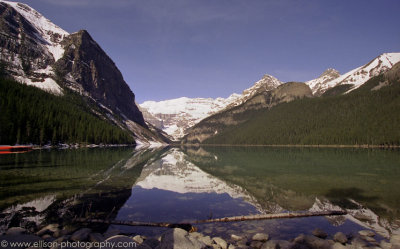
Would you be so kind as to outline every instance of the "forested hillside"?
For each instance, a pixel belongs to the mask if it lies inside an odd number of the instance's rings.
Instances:
[[[333,89],[323,97],[299,99],[288,103],[283,103],[269,109],[264,109],[256,111],[250,111],[242,114],[250,118],[245,122],[236,126],[223,127],[216,135],[204,141],[205,144],[337,144],[358,145],[362,144],[379,145],[400,145],[400,83],[398,78],[388,78],[384,74],[371,79],[358,89],[344,95],[336,95],[343,92],[346,87],[338,86],[338,90]]]
[[[65,96],[56,96],[34,87],[21,84],[3,77],[0,81],[0,144],[25,144],[30,143],[42,145],[49,143],[53,144],[64,143],[92,143],[99,144],[101,143],[114,144],[136,143],[132,134],[116,126],[96,115],[91,111],[89,106],[96,110],[96,106],[88,100],[71,91],[65,90]]]

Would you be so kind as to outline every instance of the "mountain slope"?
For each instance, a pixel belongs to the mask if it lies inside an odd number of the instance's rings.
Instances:
[[[318,78],[305,82],[311,89],[314,95],[319,96],[324,92],[324,88],[327,83],[339,77],[340,77],[340,73],[336,70],[331,68],[329,68],[321,74]]]
[[[167,139],[147,126],[141,113],[135,103],[135,96],[124,80],[120,72],[114,63],[95,41],[91,37],[88,32],[83,30],[72,34],[68,33],[52,23],[35,10],[24,4],[0,0],[0,38],[1,62],[4,66],[6,73],[22,83],[35,86],[54,94],[62,96],[70,89],[80,94],[86,103],[95,103],[95,107],[91,105],[88,111],[129,132],[131,136],[135,137],[143,143],[147,141],[169,141]]]
[[[97,144],[103,143],[110,144],[134,144],[135,140],[128,132],[92,113],[89,108],[87,103],[77,94],[70,92],[61,97],[46,92],[34,87],[25,85],[9,80],[0,78],[0,144],[27,144],[31,143],[42,145],[50,143],[54,145],[61,143],[76,144],[74,143]],[[98,112],[102,111],[93,104],[90,108],[96,108]]]
[[[277,88],[267,91],[260,92],[240,105],[224,110],[205,119],[187,130],[188,134],[182,139],[182,143],[201,143],[210,139],[211,137],[218,136],[227,129],[238,126],[253,118],[254,114],[261,110],[269,109],[278,104],[294,101],[294,100],[303,98],[312,97],[312,93],[310,88],[306,84],[297,82],[290,82],[278,86]]]
[[[135,96],[130,89],[124,80],[120,72],[113,62],[101,48],[91,37],[87,31],[82,30],[72,34],[64,39],[61,43],[65,49],[63,56],[54,65],[57,76],[63,78],[66,86],[92,98],[99,103],[110,109],[114,112],[122,115],[144,127],[146,126],[142,115],[135,103]]]
[[[234,93],[227,98],[218,98],[214,99],[210,98],[187,98],[185,97],[157,102],[155,101],[146,101],[139,105],[144,113],[146,120],[147,121],[171,135],[177,140],[185,135],[187,129],[191,127],[205,118],[220,111],[234,107],[244,103],[249,99],[258,94],[273,89],[283,83],[271,75],[264,75],[262,79],[258,81],[251,87],[243,91],[241,95]]]
[[[230,103],[236,99],[237,95],[233,95],[227,99],[219,98],[215,99],[209,98],[193,98],[193,99],[184,97],[180,98],[157,102],[153,101],[146,101],[140,105],[144,112],[151,115],[145,115],[148,119],[146,120],[154,125],[158,125],[158,127],[168,134],[172,135],[176,140],[185,134],[185,130],[198,122],[204,118],[215,113],[224,108]]]
[[[212,137],[208,137],[203,143],[220,144],[338,144],[355,145],[359,144],[382,145],[400,145],[400,134],[398,128],[400,124],[400,83],[399,79],[400,63],[397,63],[392,69],[371,79],[357,89],[347,94],[329,97],[307,98],[277,105],[269,109],[263,109],[252,111],[247,111],[246,115],[250,117],[246,122],[225,127]]]
[[[350,71],[343,75],[339,76],[339,74],[336,70],[330,69],[323,73],[319,78],[306,82],[310,87],[315,95],[319,96],[329,89],[341,85],[349,85],[348,92],[352,91],[356,89],[373,77],[385,72],[392,68],[396,63],[400,61],[400,53],[384,53],[366,64]]]

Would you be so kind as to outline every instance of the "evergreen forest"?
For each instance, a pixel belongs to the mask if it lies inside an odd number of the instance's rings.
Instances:
[[[2,75],[0,79],[0,144],[35,144],[40,145],[51,144],[55,145],[61,143],[100,144],[135,144],[132,134],[110,122],[95,114],[92,110],[99,110],[93,103],[74,92],[64,89],[64,96],[58,96],[53,95],[35,87],[21,84]]]
[[[338,86],[337,89],[332,89],[321,97],[305,98],[286,103],[279,104],[269,109],[263,109],[255,111],[248,111],[238,114],[235,118],[247,121],[238,125],[219,127],[218,134],[204,141],[205,144],[280,145],[378,145],[387,146],[400,145],[400,82],[388,82],[389,84],[376,90],[371,90],[386,80],[384,74],[371,79],[359,88],[342,96],[343,91],[348,89],[348,86]]]

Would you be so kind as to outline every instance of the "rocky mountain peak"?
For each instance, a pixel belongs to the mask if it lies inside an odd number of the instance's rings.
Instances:
[[[39,38],[43,40],[47,45],[51,45],[55,43],[61,42],[64,37],[70,34],[64,30],[56,25],[46,18],[36,10],[27,5],[22,3],[0,0],[0,2],[9,6],[10,6],[27,20],[36,30],[39,35]]]
[[[56,25],[32,8],[25,4],[0,0],[0,61],[4,66],[6,73],[20,82],[37,87],[57,95],[63,95],[68,88],[80,94],[83,98],[96,103],[103,112],[99,113],[96,109],[88,108],[96,114],[124,129],[130,130],[135,137],[137,142],[145,144],[149,141],[167,141],[155,131],[150,130],[145,122],[142,114],[135,103],[135,96],[123,78],[121,73],[112,60],[94,40],[86,30],[81,30],[75,33],[70,34]]]
[[[238,99],[240,100],[233,105],[238,105],[243,103],[255,95],[263,92],[272,90],[282,84],[283,83],[273,76],[266,74],[259,80],[259,81],[255,82],[253,86],[247,89],[242,92],[242,96]]]
[[[250,88],[245,90],[243,93],[246,92],[251,92],[255,90],[257,91],[264,90],[266,91],[271,90],[282,84],[283,83],[273,76],[266,74],[262,76],[262,78],[253,85],[254,86]]]
[[[142,115],[135,103],[135,96],[123,78],[122,74],[111,59],[93,39],[86,30],[81,30],[66,37],[61,44],[65,50],[63,57],[56,62],[54,66],[59,76],[65,80],[68,87],[77,90],[83,94],[90,96],[95,100],[116,113],[120,114],[144,127],[147,127],[145,123]]]
[[[326,84],[331,81],[339,77],[340,77],[340,72],[332,68],[329,68],[325,70],[318,78],[305,82],[310,88],[311,89],[313,94],[317,96],[323,95],[322,94],[326,88]]]
[[[314,95],[320,95],[329,89],[341,85],[349,85],[352,87],[345,93],[355,90],[366,82],[371,78],[387,71],[393,67],[396,63],[400,61],[400,53],[384,53],[375,58],[368,63],[364,65],[354,69],[338,77],[328,80],[321,81],[322,78],[320,78],[306,82],[310,87],[313,91]]]
[[[339,70],[338,72],[337,70],[332,68],[329,68],[325,70],[319,77],[319,78],[324,77],[326,77],[324,76],[334,79],[332,78],[336,78],[340,76]]]

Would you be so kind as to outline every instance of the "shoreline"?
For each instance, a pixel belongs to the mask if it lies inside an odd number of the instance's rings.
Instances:
[[[368,148],[377,149],[399,149],[400,145],[367,145],[369,144],[361,145],[322,145],[324,144],[319,145],[305,144],[306,145],[298,144],[270,144],[272,145],[264,144],[191,144],[187,143],[185,144],[171,144],[169,145],[179,147],[179,146],[188,147],[203,147],[201,146],[208,147],[275,147],[280,148],[278,147],[291,148],[357,148],[370,149]]]
[[[342,249],[365,248],[376,248],[389,249],[400,248],[400,235],[392,235],[390,239],[382,239],[379,241],[374,238],[377,235],[371,230],[361,230],[353,234],[345,234],[339,231],[333,235],[329,235],[324,231],[318,228],[314,229],[311,234],[298,234],[297,236],[287,240],[275,239],[264,233],[247,234],[242,236],[231,234],[229,238],[213,237],[197,232],[188,232],[180,228],[170,228],[158,237],[148,237],[137,234],[125,234],[118,230],[109,229],[103,233],[96,232],[90,228],[72,225],[67,225],[63,227],[57,223],[53,223],[41,227],[37,229],[27,229],[20,227],[11,227],[4,233],[0,235],[0,239],[2,242],[2,248],[16,248],[11,244],[14,242],[36,242],[39,246],[21,246],[18,248],[64,248],[66,244],[70,248],[130,248],[153,249],[173,248],[192,249],[212,248],[227,249],[243,248],[272,249],[282,248],[289,249],[296,249],[300,248],[305,249]],[[115,246],[118,242],[125,243],[126,246]]]

